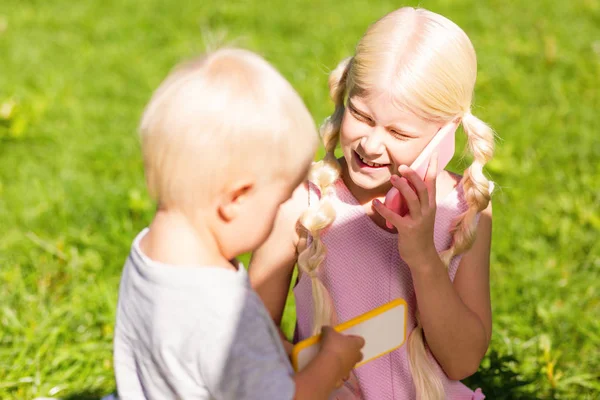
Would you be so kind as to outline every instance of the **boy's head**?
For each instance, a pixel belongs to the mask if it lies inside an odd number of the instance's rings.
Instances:
[[[292,191],[304,178],[317,147],[318,139],[313,120],[300,97],[286,80],[266,61],[252,52],[235,49],[222,49],[177,66],[155,92],[143,115],[140,128],[147,185],[151,195],[158,201],[160,209],[181,212],[193,224],[208,224],[224,256],[231,257],[257,247],[265,240],[273,224],[279,205],[289,197]]]

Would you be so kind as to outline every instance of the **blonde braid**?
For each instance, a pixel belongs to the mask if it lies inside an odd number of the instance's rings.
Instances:
[[[344,102],[347,86],[347,82],[348,74],[352,66],[353,57],[348,57],[340,62],[338,65],[330,74],[328,82],[331,100],[334,102],[335,108],[333,114],[324,121],[320,131],[327,155],[333,154],[338,143],[341,124],[345,110],[345,106]]]
[[[494,147],[494,132],[489,126],[468,111],[464,115],[462,121],[463,127],[467,137],[469,149],[474,157],[473,163],[465,171],[462,181],[468,209],[457,218],[453,230],[453,242],[450,248],[441,253],[441,258],[447,266],[453,257],[466,251],[471,247],[475,239],[477,220],[477,214],[488,207],[491,196],[492,183],[483,175],[483,166],[493,157]]]
[[[352,58],[346,58],[331,73],[329,78],[330,96],[336,106],[332,115],[326,119],[321,128],[321,133],[325,148],[327,152],[325,158],[312,166],[309,176],[309,180],[320,188],[321,196],[320,201],[316,207],[310,207],[303,215],[301,219],[302,224],[312,236],[312,243],[298,255],[298,265],[301,271],[310,277],[312,286],[313,304],[313,333],[318,335],[323,325],[335,324],[335,315],[332,298],[318,276],[318,270],[326,255],[326,248],[321,239],[321,232],[334,221],[336,214],[330,199],[331,194],[334,190],[334,183],[340,177],[341,167],[335,157],[334,152],[339,139],[339,133],[344,111],[344,100],[346,92],[346,82]]]
[[[407,342],[407,349],[411,373],[415,387],[418,400],[443,400],[446,398],[443,384],[433,363],[426,351],[424,333],[418,313],[418,308],[415,311],[415,318],[417,323],[410,335]]]

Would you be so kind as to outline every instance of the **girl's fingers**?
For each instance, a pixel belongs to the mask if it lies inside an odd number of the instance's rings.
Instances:
[[[402,176],[410,182],[417,194],[421,206],[427,206],[429,203],[429,199],[428,188],[424,181],[420,177],[414,170],[409,167],[403,165],[399,167],[399,171]]]
[[[388,222],[392,225],[397,229],[401,225],[404,218],[387,207],[378,199],[374,199],[372,203],[375,210],[377,212]]]
[[[391,179],[392,185],[398,189],[404,198],[406,200],[410,215],[412,219],[416,219],[420,218],[422,214],[421,209],[421,204],[419,198],[415,192],[410,186],[406,178],[400,178],[394,175]]]

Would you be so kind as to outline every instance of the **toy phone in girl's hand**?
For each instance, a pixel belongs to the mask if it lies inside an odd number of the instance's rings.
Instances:
[[[457,127],[456,123],[448,123],[438,131],[420,154],[411,165],[410,168],[413,169],[424,181],[432,155],[437,152],[438,156],[438,163],[436,176],[442,172],[454,156],[455,150],[455,134]]]
[[[455,134],[457,126],[456,123],[449,123],[439,130],[411,165],[410,168],[413,170],[424,180],[433,154],[437,152],[438,156],[437,176],[442,172],[451,160],[454,155],[455,149]],[[386,195],[384,203],[388,208],[403,216],[408,212],[408,208],[404,203],[400,192],[394,186]],[[390,229],[394,227],[387,221],[386,226]]]

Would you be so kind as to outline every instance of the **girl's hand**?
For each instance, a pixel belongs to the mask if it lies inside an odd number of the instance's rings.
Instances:
[[[430,161],[424,182],[415,171],[404,165],[399,167],[399,171],[402,176],[392,175],[390,182],[399,191],[408,207],[408,213],[402,216],[389,209],[377,199],[373,201],[374,209],[398,230],[398,248],[401,258],[411,267],[426,263],[434,257],[438,257],[434,242],[434,228],[436,209],[436,188],[437,154],[434,154]]]

